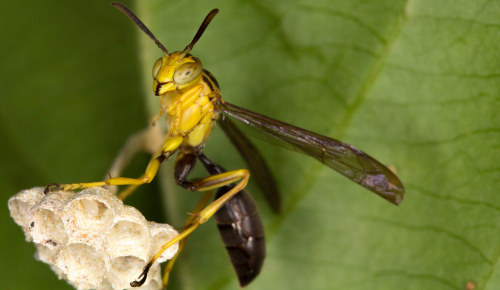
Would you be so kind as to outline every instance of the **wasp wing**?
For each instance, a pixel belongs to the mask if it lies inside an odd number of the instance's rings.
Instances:
[[[217,110],[225,115],[236,119],[254,128],[268,137],[272,138],[274,143],[291,147],[295,150],[311,156],[355,182],[374,192],[385,199],[397,205],[402,201],[405,190],[403,185],[396,175],[385,166],[367,154],[352,146],[331,138],[273,119],[251,111],[226,102],[217,105]]]
[[[252,174],[257,182],[258,185],[272,209],[276,212],[280,212],[281,208],[281,196],[273,176],[266,162],[258,150],[238,127],[228,118],[222,118],[218,123],[221,127],[232,143],[237,149],[248,165]]]

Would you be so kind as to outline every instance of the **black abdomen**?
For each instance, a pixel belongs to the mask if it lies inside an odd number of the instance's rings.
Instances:
[[[266,255],[265,236],[263,225],[259,215],[257,206],[251,195],[247,191],[243,189],[235,195],[228,201],[215,213],[214,217],[217,223],[220,234],[237,275],[241,286],[243,287],[249,284],[260,272]],[[214,175],[226,172],[226,170],[206,157],[203,153],[199,153],[198,158],[210,174]],[[215,199],[218,198],[233,188],[236,184],[231,184],[218,189]]]
[[[251,282],[260,272],[266,255],[265,240],[265,235],[262,222],[258,213],[258,209],[255,202],[251,196],[246,190],[242,190],[217,211],[215,216],[220,234],[242,287]],[[217,198],[232,188],[231,186],[226,186],[218,190],[216,197]]]

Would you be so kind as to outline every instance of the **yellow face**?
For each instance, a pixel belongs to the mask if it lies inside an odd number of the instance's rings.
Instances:
[[[159,58],[154,64],[152,73],[154,81],[153,88],[155,95],[159,96],[171,91],[179,90],[190,87],[200,81],[202,70],[202,66],[200,60],[190,55],[184,56],[182,52],[176,52]]]

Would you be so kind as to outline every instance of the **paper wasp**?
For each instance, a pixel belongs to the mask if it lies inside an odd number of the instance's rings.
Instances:
[[[236,197],[250,213],[241,214],[241,218],[249,218],[253,231],[251,237],[263,238],[260,220],[253,219],[255,206],[248,199],[244,189],[250,177],[249,170],[243,169],[227,171],[204,156],[202,152],[205,144],[217,120],[219,120],[225,132],[232,140],[249,163],[250,170],[256,173],[257,181],[262,184],[266,194],[276,196],[276,187],[267,167],[258,152],[230,120],[230,118],[238,120],[272,139],[274,143],[282,144],[313,157],[346,177],[372,191],[388,201],[397,205],[402,201],[404,193],[403,185],[396,175],[374,158],[352,146],[331,138],[314,133],[256,113],[229,103],[223,100],[216,80],[208,71],[203,69],[201,61],[189,53],[219,10],[214,9],[207,15],[190,44],[182,51],[170,53],[143,23],[127,8],[122,4],[114,2],[110,4],[122,11],[145,33],[154,41],[164,54],[153,64],[153,92],[160,98],[161,108],[154,121],[158,120],[164,113],[167,126],[167,130],[163,144],[151,160],[142,176],[138,178],[112,177],[100,182],[65,184],[52,184],[46,187],[46,192],[55,188],[63,190],[72,190],[89,187],[112,185],[129,185],[121,194],[123,198],[140,185],[151,182],[155,176],[161,163],[178,151],[174,172],[176,183],[186,189],[193,191],[209,191],[220,188],[217,199],[205,207],[195,210],[196,215],[189,218],[184,229],[177,237],[165,244],[146,266],[138,281],[131,282],[131,286],[141,286],[146,279],[149,268],[165,249],[178,242],[182,244],[187,236],[225,205],[228,213],[235,214],[238,206],[232,206],[227,202]],[[232,257],[232,262],[237,272],[242,286],[246,285],[259,273],[265,254],[265,248],[260,245],[256,246],[258,258],[253,269],[238,271],[238,259]],[[194,167],[198,158],[212,175],[199,181],[188,180],[188,175]],[[276,197],[271,197],[273,207],[278,208],[280,203]],[[252,273],[249,277],[242,278],[245,274]],[[221,232],[223,236],[231,230]]]

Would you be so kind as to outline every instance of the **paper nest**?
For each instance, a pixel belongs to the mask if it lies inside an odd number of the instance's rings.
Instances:
[[[26,236],[26,241],[34,243],[37,249],[35,258],[49,265],[59,278],[67,281],[78,289],[126,289],[131,288],[129,283],[136,280],[151,257],[160,249],[161,245],[179,234],[168,224],[149,223],[137,209],[123,204],[118,198],[107,190],[99,187],[86,189],[79,192],[52,192],[45,195],[42,186],[22,191],[9,199],[8,204],[11,216],[17,224],[21,226]],[[177,243],[164,252],[151,268],[146,281],[140,289],[161,289],[161,273],[159,264],[173,257],[179,248]]]

